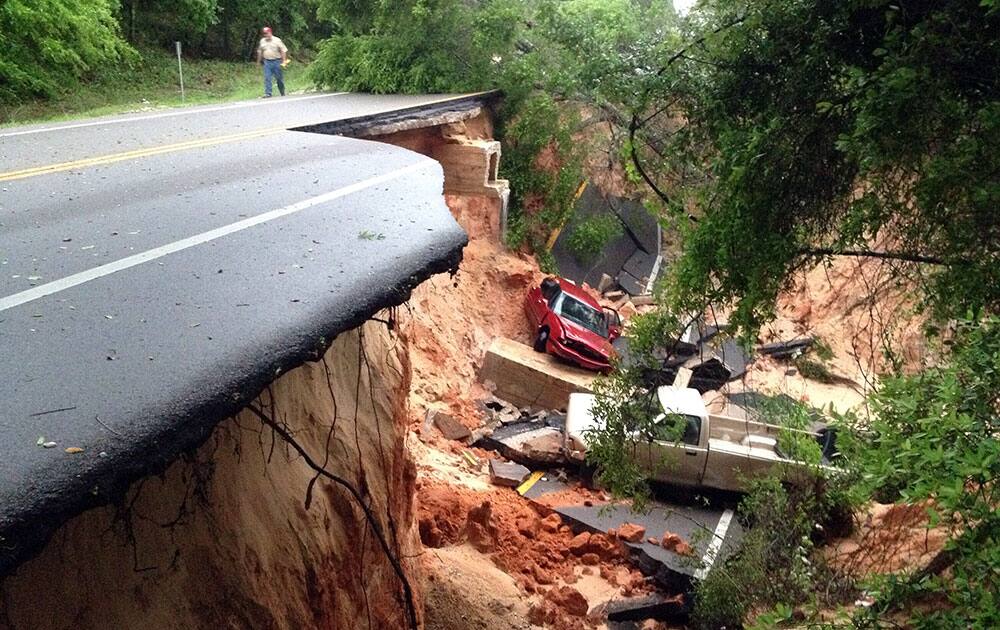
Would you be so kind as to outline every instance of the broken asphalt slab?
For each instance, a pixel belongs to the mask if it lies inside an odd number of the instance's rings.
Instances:
[[[641,571],[650,576],[670,592],[689,592],[694,581],[702,579],[708,572],[732,552],[742,538],[743,533],[732,509],[709,507],[680,503],[672,504],[660,499],[650,503],[648,510],[636,513],[623,503],[585,505],[581,500],[580,504],[545,506],[557,513],[576,530],[607,532],[630,522],[646,529],[641,542],[623,542],[632,552]],[[539,479],[527,488],[522,488],[522,496],[536,502],[547,494],[560,492],[563,497],[570,486],[549,476]],[[647,541],[651,538],[660,541],[667,533],[676,534],[693,548],[693,555],[685,556]]]
[[[603,609],[609,623],[619,622],[640,621],[650,619],[672,621],[683,621],[691,611],[685,597],[669,597],[658,594],[648,596],[624,599],[610,600]]]
[[[553,413],[542,420],[520,422],[499,426],[493,430],[491,434],[480,439],[476,446],[497,452],[507,459],[532,468],[562,465],[569,463],[562,449],[563,441],[563,428],[565,421],[565,414]]]
[[[238,412],[280,374],[321,356],[338,334],[359,326],[381,309],[403,303],[417,284],[434,274],[456,269],[467,238],[444,204],[442,168],[432,160],[390,145],[315,134],[278,132],[271,142],[242,141],[143,158],[142,169],[124,161],[7,182],[2,196],[0,246],[12,261],[30,260],[41,251],[68,249],[32,263],[42,284],[32,287],[5,276],[0,282],[0,346],[4,349],[0,445],[0,572],[4,575],[41,548],[58,526],[85,509],[118,500],[134,480],[165,470],[179,455],[200,445],[220,421]],[[281,179],[260,187],[261,163],[284,165]],[[60,446],[49,450],[37,445],[40,435]],[[63,447],[83,449],[71,455]]]
[[[529,469],[517,463],[501,462],[492,458],[489,462],[489,471],[491,483],[498,486],[516,488],[527,478],[530,473]]]
[[[562,230],[552,248],[552,254],[561,275],[579,284],[586,283],[594,287],[600,286],[603,275],[611,277],[631,295],[646,294],[651,280],[656,274],[661,264],[660,251],[661,234],[659,224],[654,216],[639,202],[619,197],[603,195],[596,185],[588,183],[576,203],[576,209],[569,223]],[[575,229],[584,222],[595,217],[614,217],[622,228],[621,234],[608,242],[595,260],[580,260],[570,245]]]

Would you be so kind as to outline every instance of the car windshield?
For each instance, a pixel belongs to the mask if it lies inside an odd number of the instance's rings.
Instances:
[[[606,319],[603,313],[595,309],[562,291],[557,297],[553,307],[555,313],[605,338],[609,337]]]

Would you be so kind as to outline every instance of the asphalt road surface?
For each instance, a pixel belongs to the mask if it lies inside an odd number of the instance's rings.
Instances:
[[[449,97],[383,97],[337,94],[304,96],[30,127],[0,129],[0,446],[0,575],[39,548],[58,525],[85,508],[110,500],[130,482],[168,464],[177,454],[202,442],[216,424],[255,396],[275,375],[317,356],[336,334],[356,326],[380,308],[403,301],[414,284],[456,265],[466,238],[443,203],[441,166],[425,157],[390,145],[283,129],[434,104]]]

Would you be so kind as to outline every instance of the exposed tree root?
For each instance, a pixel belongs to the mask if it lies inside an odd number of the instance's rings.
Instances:
[[[372,509],[367,505],[358,489],[349,481],[330,472],[316,462],[302,446],[296,441],[287,428],[257,406],[251,403],[246,407],[289,446],[301,456],[303,460],[316,474],[329,480],[343,488],[351,495],[363,512],[366,520],[378,543],[401,583],[403,591],[408,627],[414,630],[418,629],[418,618],[411,585],[400,561],[390,546]]]

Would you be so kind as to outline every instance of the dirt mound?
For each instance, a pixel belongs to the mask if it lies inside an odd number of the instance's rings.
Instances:
[[[836,371],[862,383],[876,374],[883,373],[891,366],[883,352],[889,348],[899,351],[904,367],[915,368],[928,356],[922,329],[924,318],[916,313],[912,287],[895,276],[889,264],[881,260],[843,257],[814,268],[800,275],[793,286],[778,298],[778,320],[774,325],[775,336],[816,335],[829,345],[835,356],[831,362]]]
[[[411,406],[416,415],[429,408],[446,409],[457,419],[471,427],[477,425],[479,416],[472,402],[486,394],[476,378],[487,348],[495,337],[502,336],[526,343],[530,342],[529,324],[523,310],[523,300],[529,289],[544,277],[532,258],[506,250],[495,235],[496,229],[491,224],[493,213],[484,207],[495,200],[448,196],[447,201],[456,218],[471,237],[457,275],[452,278],[434,277],[414,290],[404,328],[410,341],[413,384],[411,392]]]
[[[627,552],[620,542],[602,534],[582,534],[575,536],[569,527],[561,522],[557,514],[544,514],[531,503],[508,491],[481,492],[441,483],[422,483],[418,493],[418,520],[421,539],[427,547],[440,547],[467,541],[480,551],[489,554],[497,566],[512,576],[527,593],[534,593],[560,579],[573,581],[575,567],[582,563],[602,566],[613,572],[627,557]],[[580,537],[587,538],[581,545]]]
[[[832,564],[850,575],[860,576],[875,573],[887,573],[912,571],[924,566],[941,550],[949,537],[948,531],[941,527],[933,528],[929,527],[928,504],[885,504],[873,503],[859,518],[859,525],[850,537],[834,541],[827,550],[827,557]]]
[[[530,604],[512,578],[490,563],[485,561],[480,553],[466,544],[443,548],[426,550],[422,557],[425,578],[426,604],[425,629],[430,630],[465,630],[472,628],[479,630],[528,630],[532,625],[528,620]]]

